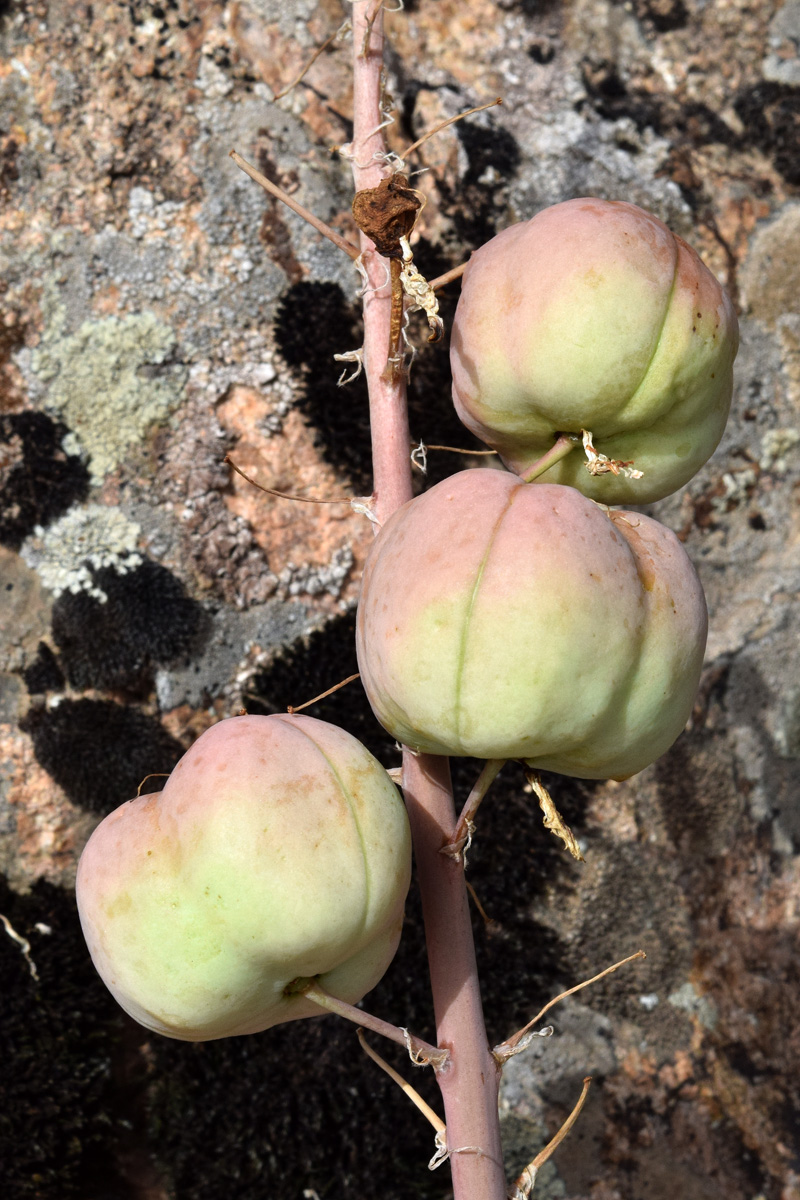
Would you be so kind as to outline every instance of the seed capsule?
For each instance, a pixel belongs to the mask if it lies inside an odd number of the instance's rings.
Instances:
[[[322,986],[338,998],[354,1004],[378,982],[392,959],[398,942],[410,872],[410,833],[401,797],[380,764],[352,736],[327,723],[301,716],[244,716],[226,719],[203,734],[180,761],[160,794],[139,796],[106,817],[89,840],[78,866],[77,892],[81,923],[96,968],[122,1007],[144,1026],[173,1038],[196,1041],[260,1031],[280,1022],[321,1014],[309,1000],[285,990],[294,979],[319,976]]]
[[[646,767],[673,743],[690,715],[701,668],[706,637],[706,608],[701,585],[683,547],[669,530],[644,515],[605,511],[570,487],[524,483],[510,473],[478,469],[454,475],[396,511],[378,535],[366,563],[357,624],[357,648],[362,681],[377,718],[397,740],[419,751],[484,758],[522,758],[532,766],[585,778],[626,777]]]
[[[451,336],[454,402],[461,420],[521,475],[552,446],[557,434],[591,431],[597,451],[612,461],[633,464],[641,479],[622,473],[590,474],[578,449],[541,477],[543,481],[568,484],[603,504],[646,503],[670,494],[689,480],[716,449],[727,419],[732,391],[732,366],[738,345],[738,324],[729,297],[690,247],[652,215],[629,203],[578,198],[546,209],[529,221],[510,226],[474,253],[465,273]]]

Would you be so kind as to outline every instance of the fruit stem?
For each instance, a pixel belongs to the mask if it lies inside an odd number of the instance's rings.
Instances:
[[[490,1052],[483,1018],[469,908],[463,867],[438,851],[454,829],[455,817],[448,759],[404,751],[403,786],[410,820],[421,893],[439,1045],[451,1051],[447,1064],[436,1073],[444,1101],[455,1200],[506,1200],[498,1116],[499,1069]],[[387,287],[388,271],[368,238],[361,234],[361,246],[369,283],[364,299],[364,365],[369,389],[374,479],[373,509],[380,524],[412,496],[410,440],[404,377],[382,378],[390,353],[391,289]],[[375,187],[386,172],[386,150],[382,132],[381,79],[383,64],[383,12],[368,0],[354,0],[353,9],[354,75],[354,134],[351,152],[356,190]]]
[[[474,818],[481,803],[495,778],[508,760],[487,760],[470,793],[458,819],[455,829],[448,843],[441,848],[440,853],[449,855],[458,861],[462,858],[466,867],[466,854],[470,844],[475,827]]]
[[[579,435],[567,434],[561,434],[554,445],[521,476],[524,482],[529,483],[536,479],[565,457],[577,446],[581,444],[581,439]]]
[[[407,1029],[396,1026],[333,996],[324,989],[315,978],[296,990],[298,992],[327,1011],[340,1016],[406,1047],[413,1060],[419,1065],[429,1064],[438,1069],[444,1065],[449,1057],[447,1051],[431,1045],[427,1042],[409,1033]]]

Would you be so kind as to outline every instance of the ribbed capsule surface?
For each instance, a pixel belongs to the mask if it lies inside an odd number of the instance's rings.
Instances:
[[[586,198],[563,202],[503,231],[474,253],[465,273],[451,336],[453,396],[458,415],[468,428],[500,454],[510,469],[522,474],[552,446],[557,434],[591,431],[597,451],[643,472],[637,480],[614,472],[591,476],[578,450],[548,471],[543,480],[573,486],[597,501],[611,505],[647,503],[670,494],[689,480],[716,449],[726,422],[732,394],[732,366],[738,346],[738,322],[729,297],[692,248],[655,217],[630,203]]]
[[[321,1013],[300,995],[285,995],[285,987],[295,979],[319,976],[326,990],[353,1004],[377,983],[393,957],[399,937],[410,874],[410,835],[402,799],[381,765],[356,739],[334,726],[305,716],[229,717],[203,734],[178,763],[162,792],[133,799],[106,817],[90,838],[78,865],[77,894],[82,927],[96,968],[122,1007],[140,1023],[169,1037],[197,1041],[255,1032],[275,1024]]]
[[[362,680],[378,720],[401,742],[424,752],[489,758],[521,758],[538,767],[585,778],[626,777],[644,768],[673,744],[691,712],[702,663],[707,627],[705,599],[697,575],[677,538],[663,526],[641,514],[605,511],[570,487],[523,482],[510,473],[477,468],[452,476],[396,512],[382,529],[368,556],[358,614],[357,647]]]

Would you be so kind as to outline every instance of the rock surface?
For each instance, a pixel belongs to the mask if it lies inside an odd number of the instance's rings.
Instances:
[[[331,46],[285,98],[272,100],[347,15],[339,0],[137,0],[132,4],[10,0],[0,6],[0,827],[0,909],[30,951],[0,929],[4,1077],[0,1085],[0,1152],[8,1195],[42,1200],[140,1198],[447,1196],[445,1172],[428,1175],[429,1130],[332,1019],[200,1049],[163,1044],[124,1021],[87,966],[70,891],[78,853],[93,825],[223,714],[286,710],[353,673],[352,607],[371,530],[345,506],[299,505],[259,494],[222,462],[226,453],[264,486],[309,496],[362,495],[370,490],[363,390],[336,388],[337,354],[359,346],[355,273],[337,250],[261,192],[227,157],[234,147],[341,232],[352,236],[348,164],[329,149],[349,139],[349,51]],[[627,199],[650,209],[697,249],[738,303],[742,330],[732,417],[717,454],[683,491],[647,510],[678,532],[706,587],[712,634],[691,727],[662,761],[626,783],[584,784],[553,778],[552,795],[579,838],[587,863],[571,865],[548,842],[521,776],[507,768],[481,814],[470,877],[491,922],[475,919],[491,1037],[501,1041],[552,996],[640,947],[649,955],[552,1011],[555,1033],[509,1065],[501,1103],[510,1167],[521,1169],[563,1120],[588,1072],[596,1077],[580,1123],[537,1184],[537,1196],[585,1200],[796,1200],[800,1196],[798,960],[800,897],[800,45],[797,0],[571,0],[563,5],[527,0],[410,0],[389,18],[388,86],[397,112],[388,136],[397,152],[444,117],[502,95],[505,104],[447,129],[420,149],[415,182],[426,195],[417,260],[431,276],[457,264],[498,229],[572,195]],[[418,908],[412,900],[400,955],[368,1006],[380,1015],[431,1036]],[[424,349],[411,383],[412,434],[429,444],[473,445],[450,413],[446,352]],[[311,710],[361,736],[389,767],[397,760],[354,686]],[[430,479],[456,470],[458,459],[431,451]],[[455,775],[463,792],[478,767],[466,763]]]

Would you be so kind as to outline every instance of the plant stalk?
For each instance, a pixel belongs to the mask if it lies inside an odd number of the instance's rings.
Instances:
[[[413,497],[409,447],[411,443],[407,412],[405,379],[402,372],[385,372],[391,353],[391,317],[392,295],[389,262],[377,253],[370,239],[361,232],[360,243],[369,285],[364,297],[364,366],[369,392],[374,484],[373,512],[381,525],[393,511]],[[378,0],[355,0],[353,7],[354,83],[354,134],[352,146],[355,191],[376,187],[386,172],[381,156],[386,148],[381,125],[384,119],[380,108],[383,61],[383,14]],[[367,43],[367,21],[378,8]]]
[[[447,758],[414,754],[405,750],[403,764],[403,786],[410,819],[423,908],[439,1047],[450,1050],[449,1064],[436,1073],[444,1103],[455,1200],[506,1200],[497,1103],[500,1071],[489,1049],[482,1011],[466,885],[462,866],[438,851],[451,835],[456,819]],[[362,233],[361,245],[370,286],[364,301],[364,366],[369,387],[374,479],[373,510],[381,525],[396,508],[413,497],[405,382],[401,372],[385,372],[390,350],[391,291],[388,268]],[[383,62],[383,17],[380,0],[356,0],[353,5],[354,107],[353,169],[356,191],[376,186],[385,172],[381,156],[385,150],[380,99]]]
[[[443,1099],[455,1200],[505,1200],[506,1192],[498,1114],[500,1068],[491,1054],[485,1029],[463,864],[439,852],[442,845],[452,834],[455,816],[448,758],[404,753],[403,788],[410,819],[422,905],[439,1046],[450,1051],[450,1061],[436,1074]]]

